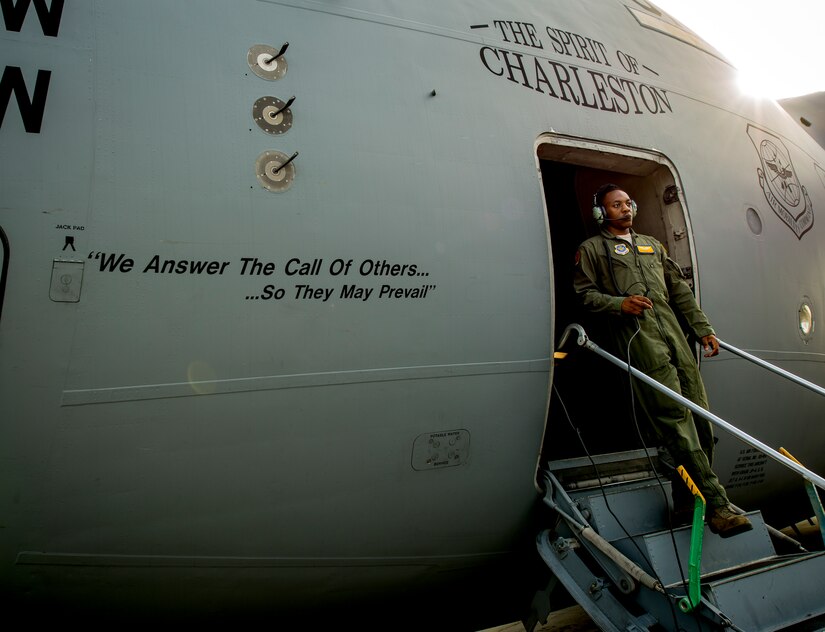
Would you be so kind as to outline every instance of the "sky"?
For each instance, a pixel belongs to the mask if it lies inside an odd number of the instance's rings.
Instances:
[[[704,39],[725,56],[740,72],[740,84],[743,90],[753,95],[777,99],[825,91],[825,0],[650,0]]]

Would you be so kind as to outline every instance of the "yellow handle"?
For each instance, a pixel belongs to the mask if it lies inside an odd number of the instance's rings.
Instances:
[[[680,475],[688,487],[691,493],[695,496],[697,496],[702,499],[703,503],[706,502],[702,494],[689,475],[683,466],[679,465],[677,471]]]
[[[803,465],[797,459],[786,450],[782,447],[779,447],[779,452],[784,456],[790,459],[796,463],[800,465]]]

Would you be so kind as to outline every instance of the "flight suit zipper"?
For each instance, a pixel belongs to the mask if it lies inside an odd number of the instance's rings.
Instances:
[[[643,281],[646,291],[645,297],[650,291],[650,286],[648,283],[643,267],[636,242],[635,235],[631,234],[631,238],[633,247],[633,251],[634,261]],[[661,337],[667,346],[671,353],[671,357],[675,357],[676,352],[670,339],[664,334],[664,330],[657,311],[654,304],[653,312],[656,323]]]

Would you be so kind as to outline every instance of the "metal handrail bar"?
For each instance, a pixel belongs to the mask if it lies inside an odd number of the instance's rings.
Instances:
[[[791,381],[821,395],[825,396],[825,389],[796,375],[767,362],[717,338],[720,346],[737,355],[747,360],[779,375]]]
[[[572,330],[577,332],[577,344],[590,350],[617,366],[631,373],[637,378],[686,407],[696,414],[708,420],[731,433],[745,443],[759,450],[781,464],[795,472],[821,489],[825,490],[825,479],[797,463],[721,418],[697,405],[686,398],[658,382],[632,366],[600,348],[588,338],[583,328],[577,324],[571,324],[565,330],[559,344],[560,349],[566,342]]]

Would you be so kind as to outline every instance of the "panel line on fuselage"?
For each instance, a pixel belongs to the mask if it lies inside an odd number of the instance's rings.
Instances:
[[[299,0],[259,0],[259,2],[284,6],[296,9],[312,11],[357,20],[414,31],[447,38],[469,42],[475,44],[483,44],[484,40],[481,36],[425,23],[416,22],[383,14],[341,6],[326,6],[315,3],[303,2]]]
[[[157,399],[271,390],[316,387],[375,382],[464,377],[470,376],[519,373],[550,372],[550,358],[540,358],[529,360],[457,364],[369,369],[350,371],[339,371],[202,381],[100,388],[63,390],[61,402],[62,406],[71,406]]]

